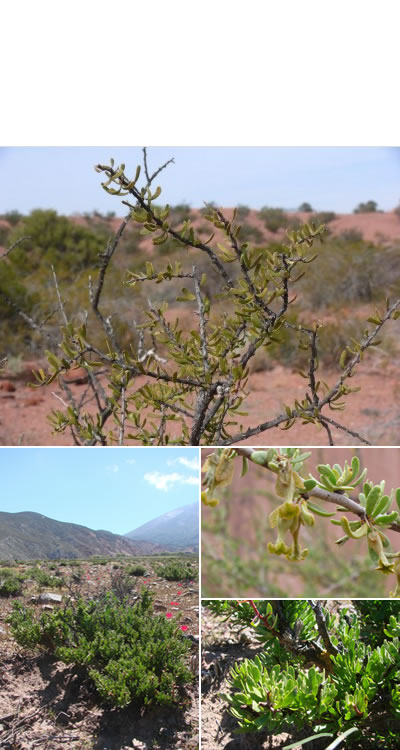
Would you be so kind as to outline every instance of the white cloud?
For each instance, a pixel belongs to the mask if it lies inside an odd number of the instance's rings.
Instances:
[[[111,464],[113,465],[109,465],[105,466],[106,471],[113,473],[118,473],[119,471],[119,466],[116,464]]]
[[[185,457],[182,456],[177,458],[173,460],[168,461],[168,465],[172,466],[173,465],[177,463],[179,463],[186,467],[191,469],[194,470],[198,470],[199,466],[198,457],[194,457],[193,459],[189,459]]]
[[[144,474],[144,480],[153,485],[158,489],[164,491],[168,491],[175,483],[184,484],[198,484],[198,477],[185,477],[181,474],[175,472],[168,474],[163,474],[157,471]]]
[[[199,484],[199,477],[197,476],[191,476],[183,480],[184,485],[185,484],[189,484],[194,485]]]

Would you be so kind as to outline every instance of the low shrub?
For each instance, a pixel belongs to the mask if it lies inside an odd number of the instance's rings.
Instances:
[[[290,223],[289,218],[282,208],[271,208],[265,205],[260,211],[260,216],[268,230],[274,233],[278,231],[279,229],[288,227]]]
[[[101,600],[86,602],[81,598],[74,604],[53,612],[37,614],[34,610],[17,603],[8,619],[13,636],[20,646],[31,649],[44,649],[56,659],[78,668],[83,678],[89,677],[96,691],[106,704],[122,708],[131,704],[146,708],[154,704],[171,704],[178,699],[178,690],[193,677],[185,664],[184,657],[190,645],[173,621],[169,621],[162,615],[154,616],[151,595],[145,590],[135,604],[120,602],[110,593]]]
[[[298,745],[317,739],[319,731],[335,736],[347,732],[346,746],[396,750],[400,723],[400,692],[398,686],[400,663],[400,605],[392,603],[392,613],[385,609],[381,618],[380,603],[356,602],[357,608],[343,606],[339,612],[322,607],[320,602],[297,601],[273,602],[208,602],[208,606],[216,613],[246,625],[256,616],[255,632],[264,649],[255,657],[236,663],[230,673],[229,692],[221,697],[228,702],[230,713],[237,719],[239,732],[258,734],[263,731],[276,735],[297,728],[305,738]],[[370,632],[378,636],[376,643],[371,643]],[[369,617],[369,630],[365,629],[365,613]]]
[[[364,203],[363,202],[359,203],[357,207],[354,209],[353,213],[357,214],[360,213],[366,213],[377,212],[378,209],[376,201],[370,200]]]
[[[0,571],[0,596],[3,597],[17,596],[21,594],[23,586],[22,581],[14,575],[3,577],[2,576]]]
[[[133,565],[127,568],[126,573],[131,576],[142,576],[144,575],[146,571],[146,567],[142,565],[138,564],[137,565]]]
[[[33,579],[37,582],[39,588],[47,587],[48,588],[60,588],[64,583],[64,579],[60,576],[52,575],[45,571],[37,567],[34,567],[27,571],[27,576]]]
[[[194,580],[197,576],[197,571],[190,564],[179,561],[173,561],[160,565],[156,566],[156,574],[167,580],[172,581]]]

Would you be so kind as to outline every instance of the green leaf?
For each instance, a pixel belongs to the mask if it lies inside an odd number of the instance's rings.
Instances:
[[[196,296],[194,294],[190,293],[188,289],[184,287],[181,291],[181,295],[176,298],[177,301],[187,302],[196,300]]]

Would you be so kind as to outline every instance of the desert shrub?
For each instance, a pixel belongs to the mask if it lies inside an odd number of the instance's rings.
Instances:
[[[299,206],[298,211],[302,212],[306,212],[309,213],[309,212],[313,212],[313,209],[310,203],[306,202],[304,202]]]
[[[0,215],[0,219],[7,221],[11,226],[15,226],[23,219],[23,215],[18,211],[17,210],[13,210],[7,212]]]
[[[170,213],[171,219],[174,223],[179,224],[186,220],[192,220],[194,217],[194,213],[192,212],[190,204],[184,203],[180,203],[170,207]]]
[[[240,236],[241,241],[246,242],[251,242],[257,244],[259,244],[265,241],[265,237],[258,227],[252,225],[248,223],[244,223],[241,225]]]
[[[339,239],[340,239],[347,243],[358,243],[363,241],[363,236],[362,232],[356,229],[349,229],[344,231],[338,235]]]
[[[146,708],[154,704],[170,704],[179,699],[179,689],[192,677],[183,659],[190,646],[174,622],[170,622],[163,616],[154,616],[151,595],[144,590],[139,600],[133,605],[119,601],[111,594],[98,601],[86,602],[80,599],[74,604],[52,613],[36,614],[33,609],[21,605],[15,606],[9,620],[14,638],[23,647],[44,649],[56,659],[78,668],[83,676],[90,679],[97,692],[106,704],[122,708],[130,704]]]
[[[250,210],[249,206],[243,204],[239,204],[236,208],[236,212],[237,218],[241,221],[242,221],[249,216]]]
[[[144,575],[146,571],[146,567],[143,565],[138,564],[128,567],[126,571],[128,575],[133,576],[142,576]]]
[[[265,225],[268,230],[274,233],[278,231],[279,229],[288,227],[290,222],[289,218],[283,209],[279,208],[274,208],[265,206],[261,208],[259,213]]]
[[[265,732],[275,735],[296,729],[303,738],[302,745],[327,733],[332,737],[346,733],[346,746],[395,750],[398,746],[398,734],[400,727],[400,696],[398,688],[398,678],[400,667],[400,641],[398,635],[400,624],[399,602],[395,613],[389,619],[381,645],[371,644],[363,624],[364,616],[360,611],[343,607],[338,614],[316,602],[308,602],[304,601],[208,602],[207,606],[214,612],[247,626],[255,617],[255,630],[262,649],[254,658],[237,662],[231,670],[227,693],[221,696],[227,702],[230,712],[238,722],[238,732],[259,734]],[[376,633],[381,629],[381,622],[374,619],[375,610],[371,607],[369,612],[370,628]],[[370,608],[367,600],[363,606],[364,611]]]
[[[16,248],[9,256],[14,268],[18,268],[26,274],[51,264],[64,276],[75,280],[75,274],[83,269],[96,265],[99,253],[103,250],[108,238],[108,232],[101,230],[96,231],[87,227],[82,226],[52,210],[41,210],[37,209],[24,219],[18,227],[18,233],[10,233],[10,245],[22,235],[29,237],[24,244]]]
[[[123,197],[130,210],[113,237],[106,244],[100,258],[100,268],[89,290],[90,314],[85,318],[83,306],[69,318],[67,309],[55,342],[47,346],[49,367],[35,374],[38,387],[47,386],[78,363],[88,371],[88,392],[95,403],[96,414],[84,407],[89,398],[78,404],[64,388],[65,411],[56,408],[48,417],[56,434],[70,430],[75,444],[90,445],[137,441],[144,445],[167,444],[172,440],[184,444],[236,444],[275,427],[290,428],[297,420],[318,426],[330,420],[326,412],[338,395],[346,398],[353,390],[348,383],[366,350],[373,345],[386,321],[400,317],[400,300],[389,301],[386,310],[367,317],[373,328],[365,328],[360,341],[347,343],[354,355],[343,369],[339,361],[336,368],[342,371],[322,399],[315,389],[316,379],[304,384],[304,397],[297,400],[298,406],[280,413],[272,420],[268,403],[260,404],[259,423],[245,429],[240,421],[251,362],[258,349],[274,342],[281,328],[290,328],[289,305],[293,300],[293,285],[298,283],[316,258],[313,247],[326,236],[325,227],[307,223],[297,229],[288,228],[283,241],[267,247],[255,247],[241,240],[237,219],[228,220],[220,210],[207,205],[203,218],[209,222],[211,235],[205,240],[198,238],[195,227],[186,221],[177,231],[168,220],[168,207],[157,203],[162,188],[152,188],[152,178],[145,167],[145,184],[139,188],[140,166],[133,179],[124,174],[125,165],[115,167],[112,159],[110,165],[97,165],[95,170],[103,175],[102,187],[113,196]],[[122,270],[113,259],[129,221],[140,228],[141,235],[156,248],[152,262],[147,258],[138,269],[130,270],[123,289],[133,295],[131,304],[122,291]],[[314,324],[297,328],[298,338],[307,343],[309,370],[317,371],[320,335]],[[313,288],[326,297],[332,286],[330,273],[313,280]],[[177,242],[180,254],[160,265],[161,247]],[[82,294],[88,283],[83,272],[74,285],[73,294],[79,282]],[[107,388],[97,379],[98,366],[106,373]],[[180,306],[172,323],[168,303]],[[335,430],[350,430],[336,421]],[[135,333],[128,332],[133,314]],[[364,276],[360,290],[368,285]],[[361,435],[349,432],[365,442]],[[283,211],[278,209],[281,224]]]
[[[121,601],[130,596],[135,589],[136,583],[124,569],[112,570],[110,581],[110,590],[120,602]]]
[[[313,221],[317,224],[327,224],[332,221],[336,218],[336,214],[332,211],[320,211],[322,212],[318,212],[313,215]]]
[[[400,219],[400,203],[395,207],[394,211],[395,215]]]
[[[0,596],[3,597],[17,596],[21,594],[23,586],[22,581],[14,575],[3,576],[0,570]]]
[[[48,588],[58,588],[62,587],[64,583],[64,579],[60,576],[51,575],[46,571],[37,567],[35,567],[26,572],[28,576],[33,579],[37,582],[39,588],[47,587]]]
[[[156,566],[156,572],[158,576],[170,581],[176,581],[193,580],[197,578],[197,571],[190,564],[179,561],[171,561],[164,564]]]
[[[331,306],[338,308],[354,303],[365,303],[383,300],[388,290],[396,289],[400,280],[400,273],[398,263],[398,248],[383,248],[362,240],[356,242],[341,238],[328,239],[319,251],[318,256],[318,266],[310,267],[309,272],[299,281],[299,288],[304,294],[305,305],[310,305],[313,309]],[[323,279],[329,279],[329,283],[324,283]]]
[[[357,214],[360,213],[373,213],[377,212],[378,208],[378,204],[374,201],[370,200],[364,203],[363,202],[359,203],[357,207],[354,209],[353,213]]]

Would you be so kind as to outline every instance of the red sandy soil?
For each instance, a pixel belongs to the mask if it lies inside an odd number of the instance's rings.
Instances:
[[[372,358],[369,363],[363,363],[362,368],[351,382],[351,386],[361,386],[361,391],[350,395],[346,400],[346,409],[342,412],[327,411],[327,415],[352,430],[361,434],[374,445],[400,445],[400,387],[397,363],[388,364],[382,369],[373,363]],[[61,435],[54,434],[47,417],[53,409],[63,409],[62,405],[53,394],[63,395],[56,381],[46,388],[33,389],[25,382],[8,378],[6,371],[0,382],[0,445],[73,445],[69,432]],[[304,380],[287,368],[277,365],[274,369],[251,374],[248,385],[249,395],[242,407],[249,415],[240,418],[244,428],[253,427],[263,421],[272,419],[282,412],[282,404],[293,404],[295,398],[304,398]],[[326,432],[313,426],[296,423],[290,430],[284,431],[277,427],[250,438],[246,443],[250,445],[327,445]],[[335,445],[357,445],[361,442],[345,432],[332,428]],[[71,392],[78,398],[86,387],[82,384],[71,384]],[[336,381],[337,373],[320,373],[320,378],[332,384]],[[143,385],[147,380],[143,377],[136,380],[136,387]],[[87,408],[93,411],[94,404]]]
[[[9,750],[128,750],[134,748],[138,750],[196,750],[198,743],[199,710],[196,679],[187,688],[185,698],[178,707],[155,708],[141,716],[131,708],[109,710],[100,704],[86,683],[78,684],[75,678],[71,678],[72,668],[45,655],[27,651],[16,645],[5,621],[11,609],[11,599],[0,598],[0,747]],[[186,625],[188,634],[198,636],[198,584],[191,582],[178,583],[165,581],[154,574],[151,563],[147,559],[145,563],[151,573],[146,584],[155,595],[155,612],[161,616],[169,610],[180,613],[179,624]],[[84,576],[80,591],[84,598],[94,598],[98,592],[109,590],[113,563],[104,566],[83,562],[81,566]],[[198,646],[194,642],[188,658],[195,675],[198,669]],[[66,566],[59,569],[62,575],[73,573],[77,569]],[[29,595],[38,593],[37,588],[31,589],[19,600],[28,599]],[[178,608],[169,603],[177,599]],[[143,579],[139,579],[137,585],[140,590]]]

